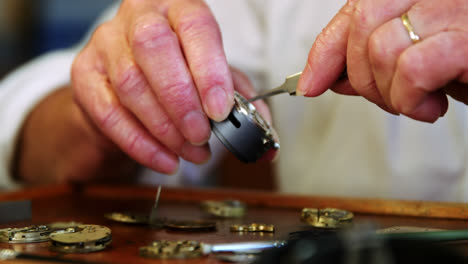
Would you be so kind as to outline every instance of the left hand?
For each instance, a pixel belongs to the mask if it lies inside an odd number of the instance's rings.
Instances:
[[[403,114],[414,119],[427,122],[434,122],[446,113],[448,106],[447,94],[468,105],[468,1],[460,0],[403,0],[399,1],[385,0],[349,0],[317,38],[309,54],[308,61],[298,86],[298,93],[307,96],[318,96],[330,88],[338,93],[360,95],[389,112],[396,114]],[[421,41],[413,44],[400,16],[406,12],[416,34],[420,35]],[[347,64],[348,80],[334,83]]]

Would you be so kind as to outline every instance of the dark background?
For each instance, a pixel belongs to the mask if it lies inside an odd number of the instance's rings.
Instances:
[[[53,49],[64,48],[68,47],[78,42],[84,35],[103,10],[111,4],[117,2],[116,0],[81,0],[77,1],[55,0],[0,0],[0,78],[19,65],[30,59]]]

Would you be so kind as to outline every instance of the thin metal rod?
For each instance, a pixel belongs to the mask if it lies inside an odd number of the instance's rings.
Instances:
[[[266,93],[258,95],[247,100],[249,102],[251,102],[268,97],[283,93],[288,92],[280,87],[278,87],[282,89],[275,89],[271,90]]]
[[[299,79],[302,73],[303,72],[299,72],[297,73],[286,77],[286,79],[284,83],[278,87],[256,96],[248,100],[246,100],[250,103],[257,100],[262,99],[283,93],[289,93],[289,95],[296,95],[296,90]],[[348,77],[347,72],[347,68],[345,67],[343,71],[338,78],[337,81],[340,81],[345,79]]]
[[[162,187],[163,186],[159,185],[157,191],[156,195],[155,202],[153,205],[153,207],[150,214],[149,223],[152,224],[155,222],[157,215],[157,210],[159,202],[160,195]]]

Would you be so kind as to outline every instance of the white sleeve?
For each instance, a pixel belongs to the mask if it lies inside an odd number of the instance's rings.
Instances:
[[[20,131],[24,121],[30,112],[40,101],[57,88],[70,82],[70,69],[76,50],[64,50],[47,54],[23,66],[12,73],[0,82],[0,123],[2,128],[0,134],[0,189],[10,189],[20,186],[12,180],[11,167],[18,135]]]

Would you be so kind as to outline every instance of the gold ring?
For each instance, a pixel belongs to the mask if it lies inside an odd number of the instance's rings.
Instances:
[[[407,14],[408,13],[404,13],[401,17],[402,22],[404,26],[408,33],[411,40],[414,44],[420,42],[421,40],[420,36],[415,32],[413,27],[411,23]]]

